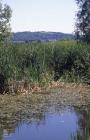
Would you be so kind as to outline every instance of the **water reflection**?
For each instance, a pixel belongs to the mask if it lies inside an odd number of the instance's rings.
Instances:
[[[90,138],[90,111],[89,106],[81,107],[77,107],[65,105],[62,105],[59,101],[50,103],[50,99],[49,101],[46,97],[46,95],[43,100],[39,100],[40,99],[38,95],[38,104],[36,106],[30,102],[25,106],[22,105],[24,104],[19,104],[18,108],[20,109],[18,110],[12,110],[11,112],[7,111],[9,112],[0,113],[0,140],[61,140],[89,140]],[[19,107],[22,106],[23,106],[23,110]],[[1,112],[3,112],[2,109]]]
[[[72,139],[79,140],[89,140],[90,138],[90,106],[86,107],[84,109],[80,108],[79,109],[77,108],[76,107],[75,111],[78,118],[77,120],[78,122],[79,129],[77,131],[76,135],[72,137],[74,138]]]

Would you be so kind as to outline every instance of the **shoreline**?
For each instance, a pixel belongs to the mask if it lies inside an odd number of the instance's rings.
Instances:
[[[38,86],[33,86],[33,88],[29,91],[25,89],[21,92],[23,93],[12,94],[8,94],[2,95],[0,97],[1,98],[4,100],[8,100],[6,99],[11,98],[12,102],[16,100],[16,103],[18,98],[19,98],[21,99],[18,101],[22,102],[20,100],[23,100],[24,102],[24,98],[28,100],[29,99],[27,98],[32,99],[33,96],[33,99],[40,96],[40,97],[44,98],[44,97],[48,99],[49,97],[49,102],[52,102],[52,105],[54,100],[55,105],[58,101],[59,102],[64,105],[70,105],[81,106],[90,104],[90,86],[88,85],[83,84],[79,83],[79,84],[74,83],[70,83],[62,82],[61,81],[55,82],[54,81],[50,83],[49,84],[47,87],[43,87],[41,88]]]
[[[37,84],[33,85],[30,89],[28,88],[24,89],[26,88],[22,89],[22,92],[18,91],[18,94],[21,95],[26,95],[36,93],[36,94],[41,93],[42,93],[42,94],[46,92],[47,93],[51,92],[53,89],[62,89],[66,91],[66,90],[69,91],[75,92],[75,91],[79,93],[80,92],[89,92],[90,90],[90,85],[88,85],[81,83],[72,83],[57,81],[58,82],[53,81],[51,82],[46,86],[41,87]]]
[[[24,120],[26,116],[33,118],[33,114],[37,114],[36,115],[43,112],[48,112],[48,109],[51,109],[51,112],[53,108],[57,111],[56,109],[60,110],[60,108],[70,107],[74,108],[73,107],[85,109],[90,106],[90,87],[88,86],[80,85],[82,84],[76,85],[75,83],[69,84],[62,83],[57,89],[57,85],[55,89],[55,86],[48,89],[47,92],[44,89],[43,92],[35,92],[28,94],[13,94],[15,95],[10,94],[0,95],[0,111],[1,109],[0,116],[2,118],[13,119],[15,116],[18,120],[21,115]]]

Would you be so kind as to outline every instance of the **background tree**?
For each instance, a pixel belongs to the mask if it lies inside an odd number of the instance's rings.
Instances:
[[[78,32],[79,34],[79,36],[77,36],[81,38],[80,39],[84,40],[82,41],[90,42],[90,0],[76,0],[77,6],[78,4],[79,9],[77,13],[76,29],[76,36]]]
[[[11,11],[11,9],[7,4],[3,4],[1,0],[0,1],[0,44],[1,42],[5,42],[6,40],[6,43],[8,38],[10,35],[11,30],[10,25]]]

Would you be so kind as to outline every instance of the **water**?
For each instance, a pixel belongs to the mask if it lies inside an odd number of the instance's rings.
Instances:
[[[59,139],[64,140],[84,140],[88,139],[90,133],[88,132],[89,130],[89,125],[88,127],[87,123],[90,123],[89,120],[84,120],[87,119],[88,117],[88,113],[84,114],[79,112],[80,111],[75,111],[74,108],[72,109],[65,108],[65,110],[61,110],[61,112],[47,113],[45,115],[41,120],[34,120],[31,122],[23,121],[19,122],[17,126],[11,130],[11,132],[10,133],[8,129],[8,131],[4,129],[3,131],[1,128],[0,132],[4,133],[0,140],[61,140]],[[85,117],[86,114],[86,118]],[[88,121],[86,122],[84,121]]]
[[[40,122],[40,124],[36,122],[32,122],[31,124],[25,123],[23,123],[19,124],[19,127],[15,129],[15,131],[8,136],[9,135],[4,136],[4,140],[26,140],[24,139],[31,140],[29,139],[34,140],[58,140],[63,139],[61,140],[66,140],[70,139],[71,135],[76,133],[76,132],[78,128],[77,121],[77,117],[75,113],[74,112],[70,112],[66,111],[61,114],[47,114],[45,119],[44,120]]]
[[[16,112],[11,112],[11,116],[8,117],[8,115],[0,118],[0,140],[89,140],[90,136],[90,113],[89,106],[81,107],[77,107],[65,105],[66,106],[58,104],[60,103],[52,104],[52,105],[48,103],[47,99],[46,98],[43,102],[43,106],[41,106],[40,102],[38,102],[37,107],[39,106],[38,110],[35,106],[32,105],[32,107],[28,105],[28,109],[24,108],[26,109],[24,110],[28,112]],[[48,107],[46,107],[46,104],[48,104]],[[45,101],[45,105],[44,103]]]

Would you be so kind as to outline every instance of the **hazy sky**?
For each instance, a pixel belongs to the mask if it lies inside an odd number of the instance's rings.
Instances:
[[[2,0],[10,6],[13,12],[12,15],[11,23],[12,31],[16,32],[17,31],[56,31],[61,32],[72,33],[74,29],[75,15],[77,9],[76,5],[75,0]]]

